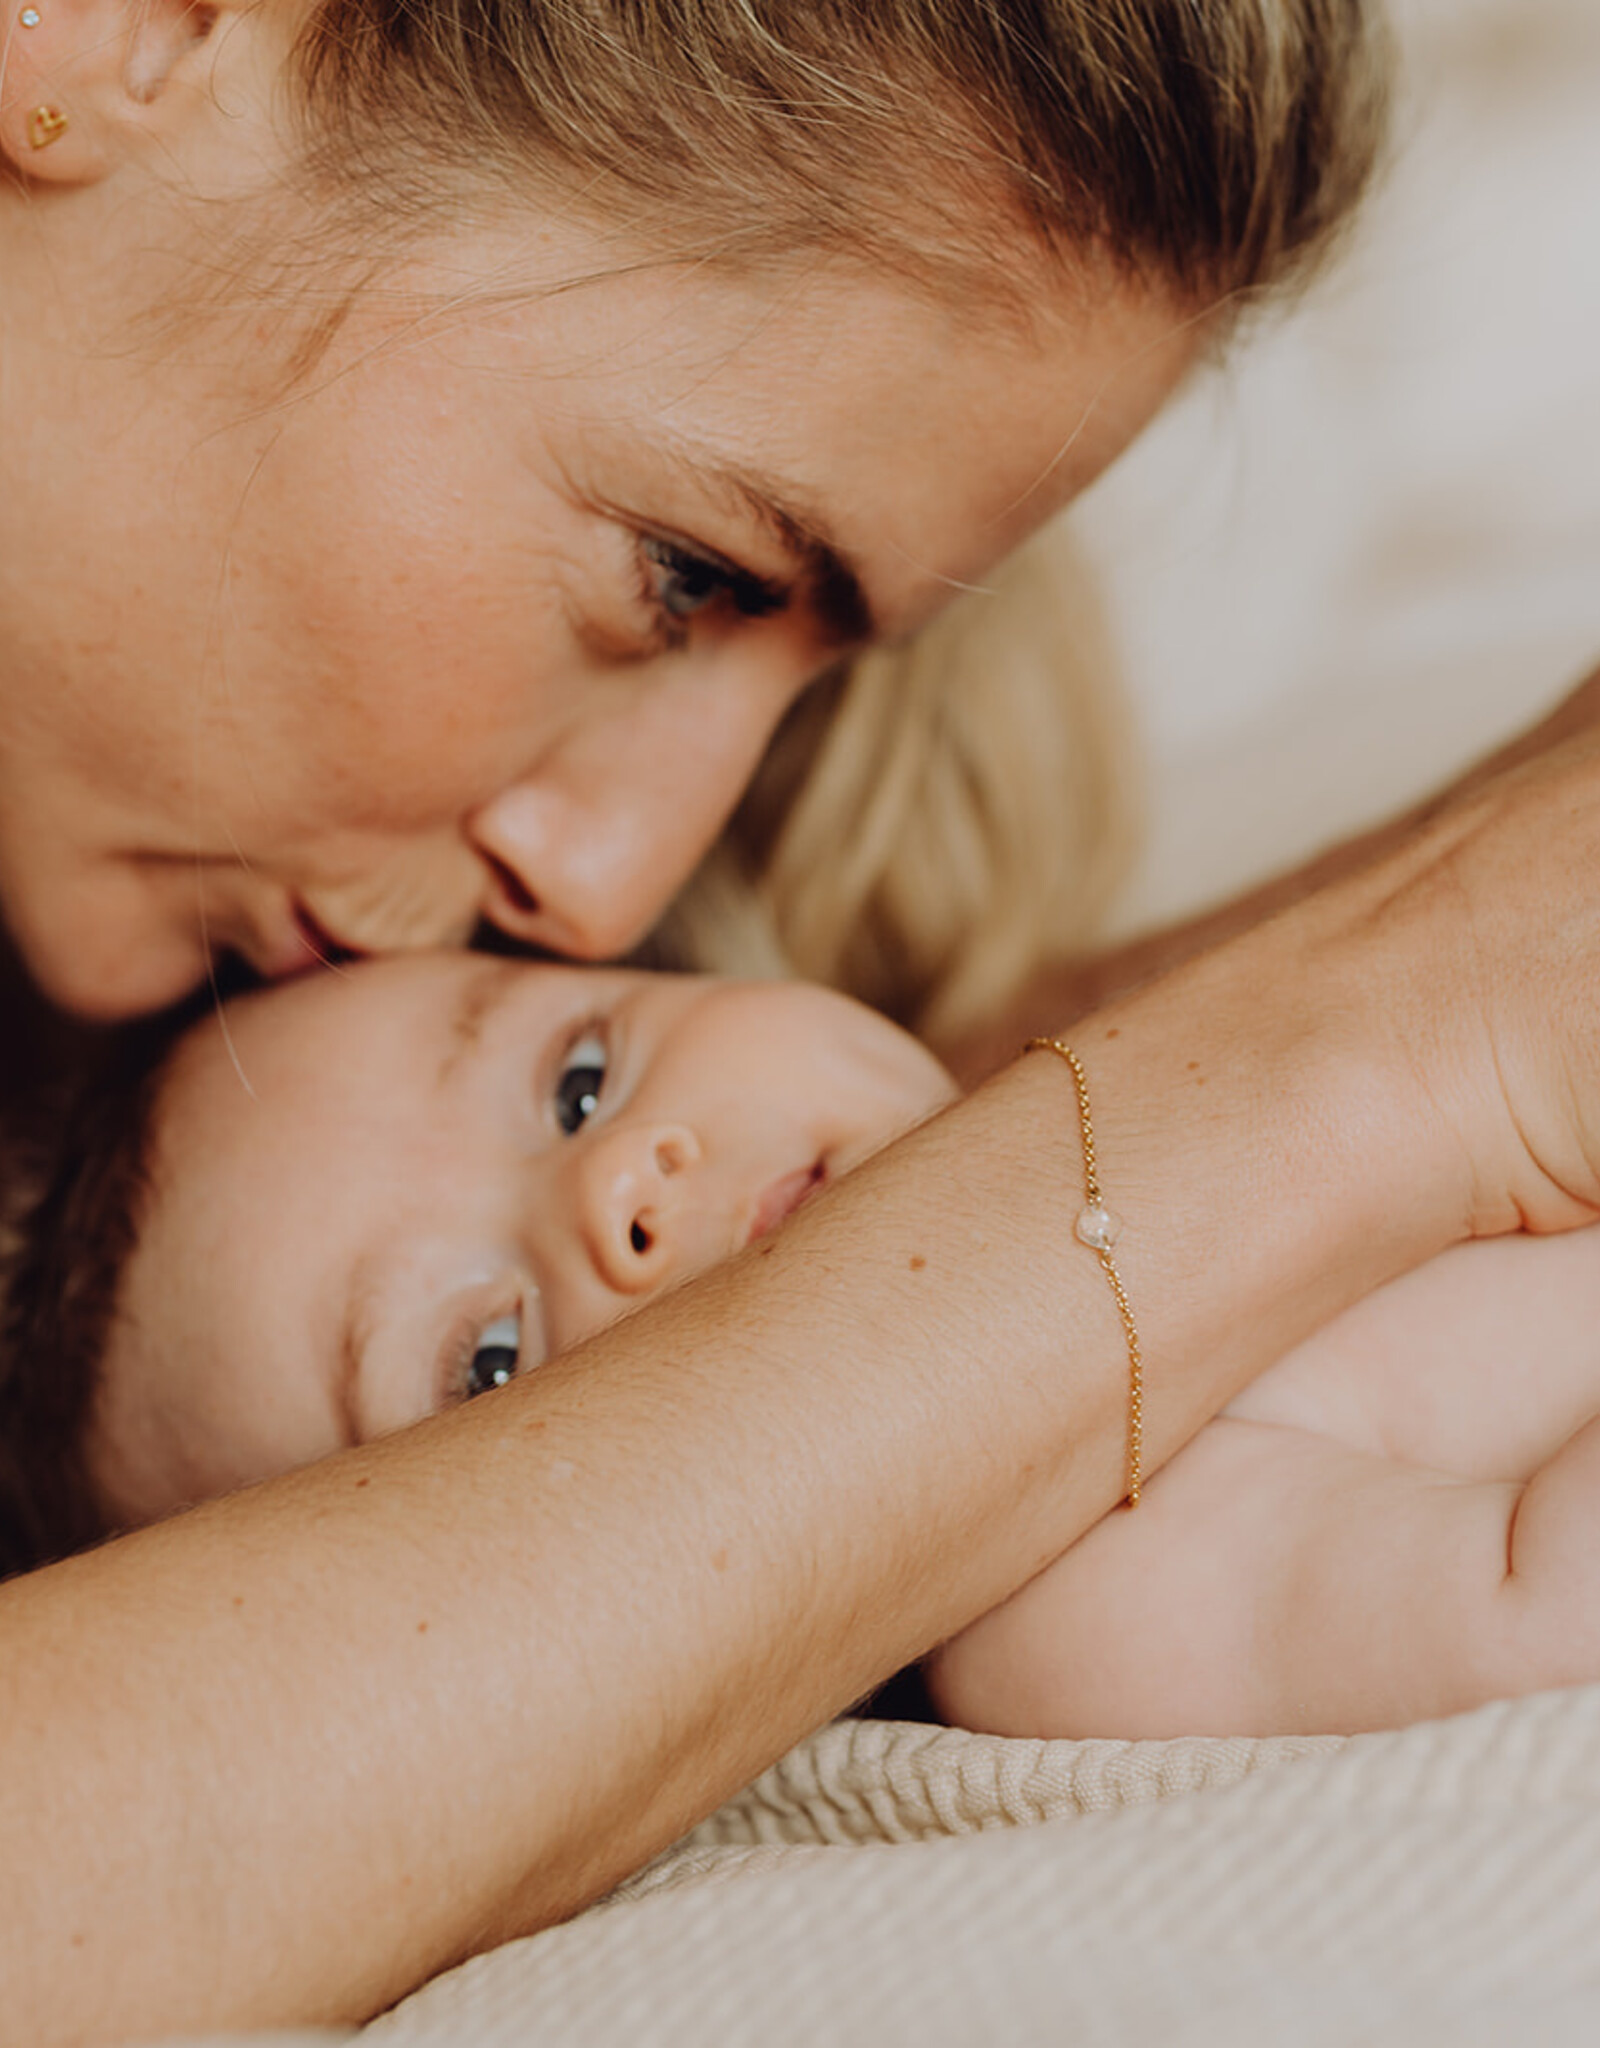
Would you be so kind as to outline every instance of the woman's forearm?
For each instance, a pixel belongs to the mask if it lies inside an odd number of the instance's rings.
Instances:
[[[499,1396],[0,1590],[0,1938],[11,2031],[31,2044],[366,2015],[460,1955],[567,1913],[645,1859],[810,1728],[1012,1591],[1114,1504],[1121,1486],[1127,1355],[1103,1273],[1072,1234],[1082,1171],[1070,1078],[1057,1061],[1035,1057],[881,1156],[742,1257]],[[1466,1203],[1445,1150],[1406,1140],[1383,1035],[1340,957],[1347,916],[1261,933],[1094,1020],[1084,1033],[1106,1195],[1127,1226],[1117,1252],[1146,1341],[1148,1458],[1166,1457],[1252,1374],[1325,1317],[1459,1234]],[[1373,1229],[1372,1170],[1385,1160],[1387,1230]]]

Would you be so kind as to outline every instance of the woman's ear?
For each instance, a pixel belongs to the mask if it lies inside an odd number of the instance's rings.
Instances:
[[[180,143],[179,127],[191,120],[203,95],[185,89],[222,10],[208,0],[13,0],[0,0],[0,152],[31,182],[62,185],[94,183],[144,139],[175,149]]]

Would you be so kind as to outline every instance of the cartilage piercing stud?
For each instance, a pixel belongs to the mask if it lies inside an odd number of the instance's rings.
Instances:
[[[69,126],[67,117],[55,106],[42,105],[30,110],[27,120],[28,141],[33,150],[41,150],[56,142]]]

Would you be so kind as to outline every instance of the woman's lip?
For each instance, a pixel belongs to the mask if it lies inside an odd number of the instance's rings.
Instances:
[[[332,966],[351,963],[366,957],[364,951],[335,936],[299,897],[291,902],[291,913],[301,941],[310,959],[310,963]]]
[[[338,965],[365,957],[361,950],[339,941],[297,897],[289,897],[281,915],[273,918],[270,930],[259,924],[248,942],[238,946],[253,968],[268,981],[289,979],[320,966]]]
[[[810,1166],[787,1174],[770,1185],[760,1198],[753,1213],[746,1243],[752,1243],[776,1228],[824,1184],[827,1174],[826,1163],[820,1158]]]

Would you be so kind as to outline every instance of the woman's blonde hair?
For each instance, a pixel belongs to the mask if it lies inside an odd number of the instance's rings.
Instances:
[[[1373,170],[1386,108],[1387,44],[1376,0],[322,0],[299,49],[309,174],[326,211],[342,206],[367,247],[458,212],[464,193],[543,193],[614,230],[619,263],[641,246],[656,260],[763,262],[818,249],[897,267],[920,287],[1018,311],[1005,214],[1067,265],[1087,254],[1191,307],[1233,306],[1304,274],[1348,215]],[[719,849],[673,918],[668,943],[706,964],[797,968],[860,993],[942,1043],[991,1014],[1032,970],[1084,943],[1128,843],[1125,758],[1098,616],[1059,541],[1046,541],[1005,571],[995,596],[966,598],[909,647],[868,653],[801,703]]]
[[[1093,583],[1059,532],[1048,532],[1012,557],[985,592],[965,595],[908,645],[868,652],[819,686],[791,715],[721,844],[675,908],[661,934],[666,958],[727,972],[793,972],[849,990],[942,1047],[983,1025],[1042,963],[1069,957],[1088,943],[1136,842],[1132,743]]]

